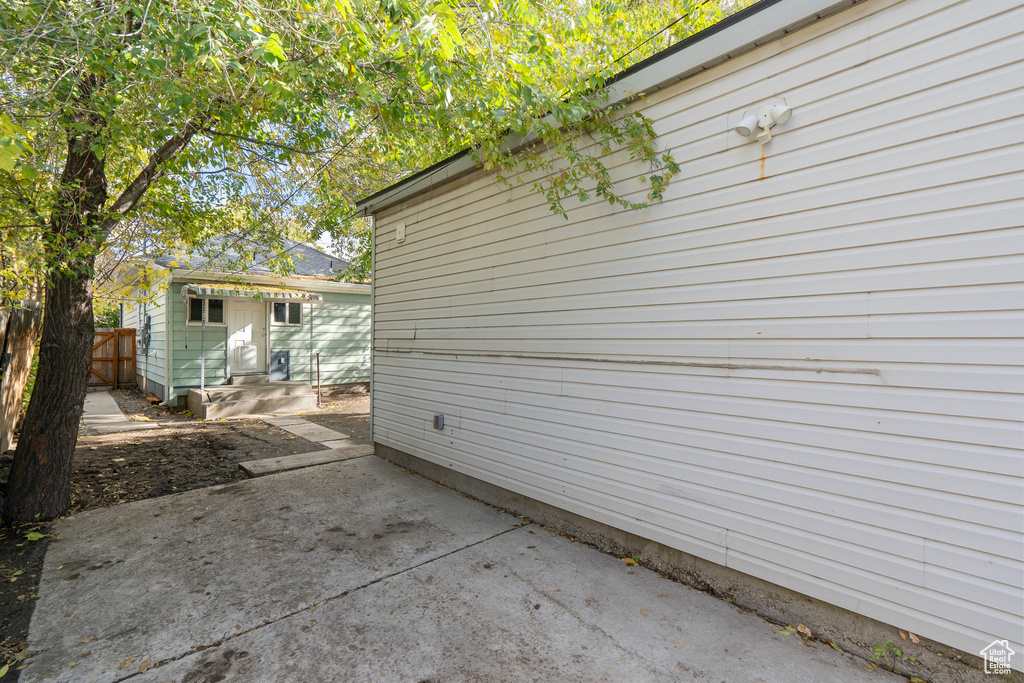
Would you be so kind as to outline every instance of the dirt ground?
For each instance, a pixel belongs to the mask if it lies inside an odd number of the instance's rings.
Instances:
[[[368,394],[338,394],[340,395],[322,397],[322,407],[319,411],[303,414],[303,417],[309,421],[345,434],[362,443],[369,443],[370,435],[370,407]]]
[[[225,483],[246,478],[238,466],[239,462],[321,450],[323,446],[300,438],[257,419],[233,421],[197,421],[190,413],[149,405],[136,389],[110,392],[128,418],[160,424],[160,428],[100,435],[81,432],[75,452],[72,477],[72,506],[68,514]],[[5,664],[12,664],[3,681],[16,680],[20,657],[25,657],[24,648],[47,540],[48,523],[0,529],[0,672]],[[369,398],[367,394],[343,394],[323,397],[323,408],[303,414],[304,418],[369,443]],[[0,456],[0,469],[7,469],[12,452]],[[0,490],[6,489],[6,471],[0,477]]]

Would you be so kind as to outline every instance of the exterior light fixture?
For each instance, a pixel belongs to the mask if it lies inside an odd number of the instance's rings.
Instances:
[[[747,110],[741,122],[734,130],[737,134],[750,139],[756,139],[764,144],[771,140],[772,136],[771,130],[774,126],[786,123],[792,117],[792,108],[783,102],[768,102]]]
[[[756,115],[751,114],[745,117],[741,123],[733,130],[741,136],[749,138],[756,134],[758,119]]]

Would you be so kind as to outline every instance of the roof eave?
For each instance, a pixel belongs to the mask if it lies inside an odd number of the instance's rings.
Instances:
[[[315,291],[324,291],[337,293],[370,294],[372,287],[368,284],[350,283],[315,279],[298,276],[285,276],[216,271],[210,270],[195,271],[188,269],[176,269],[171,271],[171,280],[181,280],[185,279],[206,282],[233,280],[254,284],[275,285]]]
[[[648,95],[748,52],[850,7],[865,0],[763,0],[621,72],[609,80],[609,105],[632,100],[640,94]],[[356,203],[358,215],[371,215],[460,177],[479,168],[466,149]],[[523,140],[509,141],[507,146],[514,149],[524,144]]]

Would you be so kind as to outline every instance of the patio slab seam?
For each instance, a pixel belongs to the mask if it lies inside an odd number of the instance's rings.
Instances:
[[[240,462],[238,467],[248,476],[252,478],[312,467],[342,461],[365,457],[373,455],[373,450],[371,446],[365,446],[353,445],[353,446],[316,451],[279,457]]]
[[[443,554],[379,577],[360,585],[319,601],[315,604],[304,608],[295,610],[247,629],[243,630],[202,646],[195,646],[189,651],[174,657],[166,658],[153,664],[144,671],[135,671],[121,678],[115,679],[113,683],[120,683],[146,674],[168,664],[182,660],[192,655],[220,646],[237,638],[290,618],[319,608],[325,605],[387,580],[391,579],[492,540],[506,534],[537,525],[532,522],[510,528]]]

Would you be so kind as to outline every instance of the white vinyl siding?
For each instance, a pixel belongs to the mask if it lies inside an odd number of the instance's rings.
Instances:
[[[382,211],[375,218],[374,440],[489,482],[973,653],[999,637],[1024,652],[1024,423],[1024,128],[1019,122],[1024,94],[1024,6],[1010,0],[870,0],[649,96],[643,108],[682,167],[661,202],[637,213],[566,201],[570,220],[551,214],[543,199],[521,188],[509,191],[479,172]],[[795,112],[764,150],[731,131],[748,107],[783,96]],[[624,152],[606,160],[637,201],[646,193]],[[443,433],[430,426],[435,413],[446,415]],[[406,241],[395,244],[398,223],[407,224]]]

